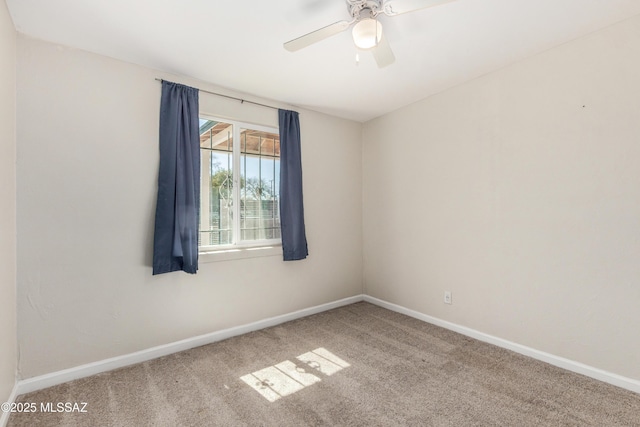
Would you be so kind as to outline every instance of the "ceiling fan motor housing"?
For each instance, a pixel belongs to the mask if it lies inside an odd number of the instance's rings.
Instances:
[[[351,15],[354,20],[358,21],[365,18],[374,19],[378,14],[383,12],[380,0],[347,0],[348,5],[349,9]]]

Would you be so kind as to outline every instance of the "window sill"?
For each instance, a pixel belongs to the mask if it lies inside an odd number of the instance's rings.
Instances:
[[[272,256],[278,256],[282,257],[282,245],[276,245],[231,248],[230,249],[206,250],[199,253],[199,262],[204,263],[233,260]]]

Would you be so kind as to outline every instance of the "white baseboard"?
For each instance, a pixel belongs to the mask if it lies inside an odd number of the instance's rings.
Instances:
[[[18,390],[18,383],[16,382],[9,397],[6,401],[6,403],[7,403],[11,404],[15,402],[16,397],[19,395]],[[9,419],[10,413],[11,412],[6,412],[0,411],[0,427],[5,427],[7,424]],[[0,402],[0,403],[4,403],[4,402]]]
[[[445,328],[472,338],[498,346],[570,371],[590,377],[631,391],[636,393],[640,393],[640,381],[609,372],[538,350],[481,332],[437,318],[382,300],[364,294],[364,301],[368,302],[393,311]]]
[[[640,381],[625,377],[541,351],[440,319],[391,303],[366,295],[357,295],[351,297],[236,327],[231,328],[120,356],[24,380],[18,381],[12,392],[9,402],[13,402],[17,396],[70,381],[146,361],[251,332],[361,301],[365,301],[379,306],[465,335],[533,358],[570,371],[575,372],[640,394]],[[4,427],[8,419],[8,413],[0,415],[0,427]]]
[[[351,297],[305,309],[251,323],[155,347],[133,353],[99,361],[56,372],[18,381],[15,391],[19,395],[31,392],[100,373],[131,365],[222,340],[280,324],[286,322],[365,300],[363,294]]]

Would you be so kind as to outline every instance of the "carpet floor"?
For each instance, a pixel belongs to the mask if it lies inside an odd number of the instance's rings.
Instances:
[[[310,426],[640,426],[640,395],[591,379],[364,302],[360,302],[273,327],[124,368],[19,396],[17,402],[36,407],[35,413],[13,413],[8,426]]]

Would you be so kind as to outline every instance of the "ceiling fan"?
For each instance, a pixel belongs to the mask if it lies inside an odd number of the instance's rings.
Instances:
[[[385,67],[395,62],[395,57],[391,48],[382,31],[382,26],[378,19],[379,14],[393,16],[450,2],[455,0],[346,0],[351,20],[345,20],[339,21],[284,43],[284,48],[289,51],[294,52],[346,30],[353,25],[352,31],[354,42],[357,48],[371,51],[379,68]]]

